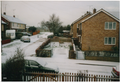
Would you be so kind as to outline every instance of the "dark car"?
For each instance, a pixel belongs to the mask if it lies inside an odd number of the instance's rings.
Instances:
[[[26,36],[27,34],[27,36],[31,36],[31,34],[26,32],[20,32],[24,35],[22,36]]]
[[[58,73],[59,72],[59,68],[57,66],[46,63],[48,62],[41,61],[43,60],[36,58],[38,57],[25,57],[25,71],[28,72],[45,72],[52,73],[50,72],[54,73]]]

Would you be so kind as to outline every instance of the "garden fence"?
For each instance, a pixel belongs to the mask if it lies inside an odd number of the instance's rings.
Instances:
[[[56,81],[61,82],[61,81],[64,82],[79,82],[77,81],[91,82],[96,81],[101,82],[105,82],[110,81],[108,82],[113,81],[119,81],[119,78],[115,78],[111,76],[101,75],[95,75],[89,74],[75,73],[57,73],[59,74],[53,73],[37,73],[33,72],[35,73],[24,73],[24,77],[23,75],[24,81],[43,81],[48,82],[53,81],[58,82]]]

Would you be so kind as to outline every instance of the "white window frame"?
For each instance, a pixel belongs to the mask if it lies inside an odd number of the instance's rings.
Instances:
[[[79,28],[79,24],[77,24],[77,28]]]
[[[113,29],[113,23],[118,24],[115,22],[105,22],[105,28],[103,29],[108,30],[116,30],[116,26],[115,24],[115,29]],[[112,23],[112,29],[109,29],[109,23]],[[106,23],[108,23],[108,29],[106,29]]]
[[[116,37],[108,37],[104,37],[104,45],[116,45]],[[109,41],[108,42],[109,38],[111,38],[111,44],[108,43]],[[115,44],[113,44],[113,38],[115,38]],[[105,39],[107,38],[107,44],[105,44]]]

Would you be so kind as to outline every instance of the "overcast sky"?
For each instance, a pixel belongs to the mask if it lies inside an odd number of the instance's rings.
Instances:
[[[47,21],[48,20],[49,20],[50,15],[54,14],[53,13],[60,18],[60,21],[64,23],[61,25],[66,25],[70,24],[77,19],[83,15],[88,11],[93,12],[93,8],[96,8],[97,10],[97,11],[101,9],[102,8],[107,11],[109,12],[118,18],[119,18],[119,2],[117,1],[56,1],[58,2],[52,1],[2,1],[1,3],[2,7],[1,5],[2,12],[0,13],[6,12],[6,15],[12,16],[14,15],[25,23],[28,25],[26,26],[41,26],[37,23],[39,23],[43,20]]]

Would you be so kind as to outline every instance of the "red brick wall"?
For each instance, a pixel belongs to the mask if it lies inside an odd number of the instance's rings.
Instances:
[[[104,37],[116,37],[116,45],[114,46],[118,46],[118,41],[119,37],[118,39],[119,33],[119,25],[118,21],[117,21],[110,17],[106,14],[102,12],[98,14],[86,21],[82,23],[82,50],[84,51],[88,50],[101,51],[110,51],[112,46],[114,45],[104,45]],[[116,30],[107,30],[103,29],[105,28],[105,22],[116,22],[117,26],[116,25]]]

